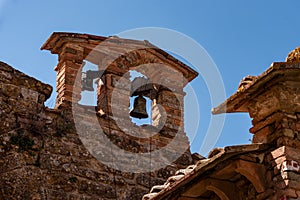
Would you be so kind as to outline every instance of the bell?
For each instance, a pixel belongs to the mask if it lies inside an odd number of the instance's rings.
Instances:
[[[136,118],[142,119],[143,118],[148,118],[148,115],[146,111],[146,99],[140,95],[134,99],[134,106],[130,113],[130,116]]]
[[[82,91],[94,91],[93,84],[93,79],[98,78],[100,78],[102,76],[103,72],[103,70],[97,71],[88,70],[88,71],[82,73]]]
[[[94,91],[93,84],[93,79],[92,79],[85,77],[82,79],[82,91]]]

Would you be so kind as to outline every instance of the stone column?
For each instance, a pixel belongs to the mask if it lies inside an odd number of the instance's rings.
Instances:
[[[281,199],[292,198],[296,198],[300,197],[300,174],[299,176],[300,168],[300,112],[300,63],[276,63],[272,66],[280,69],[281,72],[274,76],[272,80],[259,90],[257,90],[258,95],[250,102],[248,106],[250,115],[253,119],[252,122],[253,126],[249,131],[254,134],[253,139],[253,143],[266,143],[272,145],[272,148],[275,148],[267,157],[266,161],[270,164],[269,168],[272,175],[272,179],[268,180],[269,185],[274,184],[274,198]]]
[[[102,77],[102,85],[98,86],[97,94],[98,98],[97,102],[98,110],[103,110],[106,116],[114,117],[115,119],[118,118],[123,120],[126,119],[129,121],[129,113],[130,91],[130,82],[129,78],[125,75],[122,76],[118,74],[107,71]]]
[[[62,48],[62,49],[59,53],[59,62],[56,67],[55,70],[57,73],[56,87],[57,95],[56,104],[56,108],[60,107],[69,106],[73,103],[77,103],[81,98],[81,72],[83,65],[83,48],[75,45],[66,43]]]
[[[184,123],[184,117],[183,119],[184,113],[184,92],[180,93],[175,92],[168,90],[160,90],[162,91],[158,91],[157,98],[153,103],[152,111],[152,115],[153,125],[158,126],[158,127],[162,124],[164,125],[163,130],[183,131]]]

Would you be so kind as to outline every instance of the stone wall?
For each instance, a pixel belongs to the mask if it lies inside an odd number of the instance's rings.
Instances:
[[[193,163],[197,156],[192,156],[189,149],[189,141],[183,129],[183,105],[184,95],[183,88],[186,84],[197,76],[196,72],[170,55],[146,41],[127,40],[115,37],[106,37],[73,33],[53,33],[41,49],[49,50],[53,53],[58,55],[56,87],[57,96],[55,109],[46,108],[43,103],[51,96],[52,87],[22,73],[1,62],[0,69],[0,126],[0,199],[134,199],[141,199],[143,195],[149,191],[152,186],[162,184],[180,168],[184,168]],[[130,70],[136,70],[147,75],[154,83],[150,86],[152,90],[149,94],[152,101],[152,118],[154,123],[147,125],[137,125],[131,122],[129,115],[129,101],[134,91],[128,74]],[[82,70],[86,60],[98,66],[98,72],[105,72],[97,77],[104,82],[97,87],[98,100],[96,106],[85,106],[79,104],[83,87]],[[99,48],[99,43],[104,44]]]
[[[154,147],[164,146],[171,140],[169,135],[165,136],[159,135],[149,140],[137,140],[123,133],[111,118],[107,117],[103,118],[95,115],[95,108],[78,105],[75,109],[81,110],[75,114],[67,108],[51,109],[45,107],[44,103],[49,97],[52,91],[52,87],[22,73],[3,63],[0,63],[0,158],[0,199],[119,199],[140,199],[152,186],[164,183],[168,177],[174,174],[176,170],[194,162],[189,150],[174,163],[156,171],[141,173],[119,170],[113,167],[114,161],[122,159],[128,163],[126,157],[113,153],[107,144],[101,141],[98,130],[89,127],[98,127],[94,124],[101,124],[104,135],[113,144],[130,152],[152,151]],[[78,132],[79,127],[92,137],[84,137],[88,139],[97,136],[92,142],[98,142],[95,151],[87,148]],[[183,141],[188,141],[185,134],[181,136]],[[74,119],[79,120],[79,124],[75,125]],[[135,165],[137,160],[132,160],[131,165]],[[152,159],[163,159],[163,157],[157,157]]]

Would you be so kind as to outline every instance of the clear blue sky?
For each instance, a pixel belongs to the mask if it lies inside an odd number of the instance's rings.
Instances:
[[[60,1],[56,0],[47,1],[29,0],[24,1],[16,0],[0,0],[0,60],[6,62],[16,68],[44,82],[55,86],[55,73],[53,69],[57,62],[57,56],[45,51],[40,51],[41,46],[53,31],[61,31],[87,33],[106,36],[118,34],[129,29],[145,27],[160,27],[172,29],[188,35],[204,47],[216,64],[222,76],[225,85],[227,98],[235,92],[241,78],[247,75],[258,75],[268,68],[273,61],[283,61],[289,52],[300,45],[300,28],[299,19],[300,1],[296,0],[283,1],[275,0],[262,1],[258,0],[247,1],[235,0],[224,1],[220,0],[189,0],[185,1],[173,0],[130,0],[126,1],[120,0],[89,0],[85,1],[67,0]],[[230,145],[248,143],[252,136],[247,132],[251,125],[251,120],[247,114],[229,114],[226,118],[224,129],[215,147],[222,147]],[[199,98],[200,125],[196,137],[192,143],[192,152],[199,151],[201,143],[208,126],[211,107],[207,90],[200,76],[192,85]]]

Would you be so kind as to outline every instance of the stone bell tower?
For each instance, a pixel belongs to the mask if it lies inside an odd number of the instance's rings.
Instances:
[[[55,69],[57,73],[57,90],[56,108],[73,115],[67,115],[74,120],[77,132],[83,144],[98,161],[113,170],[112,177],[117,173],[121,173],[124,180],[123,186],[117,186],[118,199],[134,199],[132,193],[140,198],[154,185],[164,181],[178,169],[185,167],[195,162],[189,150],[189,142],[184,130],[184,94],[183,87],[197,76],[197,72],[167,53],[146,41],[140,41],[111,37],[104,37],[85,34],[69,33],[53,33],[41,48],[58,55],[58,63]],[[145,102],[137,99],[148,99],[151,103],[151,112],[142,114],[149,116],[151,123],[146,125],[133,123],[130,118],[130,97],[136,98],[139,104],[139,111]],[[85,90],[97,92],[97,104],[93,107],[80,105],[81,93]],[[84,72],[82,70],[87,60],[97,66],[97,70]],[[142,77],[130,77],[131,72],[142,74]],[[94,81],[98,82],[97,87],[93,88]],[[139,192],[127,192],[138,189]],[[131,116],[140,118],[139,114]],[[127,173],[134,174],[129,177]]]

